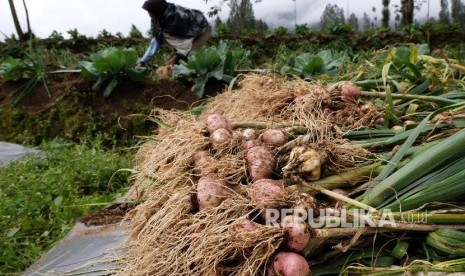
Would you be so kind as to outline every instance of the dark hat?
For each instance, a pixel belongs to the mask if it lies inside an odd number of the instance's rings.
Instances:
[[[146,1],[145,1],[142,7],[144,9],[158,17],[161,17],[165,11],[168,5],[169,4],[165,1],[167,0],[148,0]]]

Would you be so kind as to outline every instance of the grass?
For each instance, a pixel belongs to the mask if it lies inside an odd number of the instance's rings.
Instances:
[[[127,154],[123,154],[116,151],[103,149],[100,142],[80,145],[54,141],[43,144],[40,148],[44,154],[30,156],[0,168],[0,275],[15,275],[23,271],[49,249],[73,227],[79,217],[101,208],[122,194],[128,185],[129,177],[128,173],[121,172],[116,174],[109,184],[110,177],[119,169],[132,167],[131,159]]]

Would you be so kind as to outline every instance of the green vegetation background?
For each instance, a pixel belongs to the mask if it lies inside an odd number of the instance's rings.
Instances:
[[[59,141],[44,142],[39,148],[42,153],[35,155],[31,155],[23,159],[9,163],[0,168],[0,275],[16,274],[23,271],[59,240],[66,235],[75,224],[77,219],[111,203],[125,192],[129,180],[127,172],[117,170],[131,167],[131,153],[113,149],[104,149],[98,139],[91,142],[76,144]]]

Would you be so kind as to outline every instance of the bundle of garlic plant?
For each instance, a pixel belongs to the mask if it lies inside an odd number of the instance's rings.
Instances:
[[[164,128],[142,146],[137,155],[137,182],[133,191],[138,192],[134,197],[144,201],[128,215],[133,230],[126,245],[127,252],[122,260],[123,264],[122,275],[187,275],[260,275],[278,273],[282,275],[308,275],[310,267],[303,251],[310,240],[352,235],[355,229],[339,230],[334,232],[310,228],[307,223],[294,216],[280,216],[271,223],[267,223],[267,210],[296,212],[301,209],[318,210],[325,202],[290,188],[301,180],[312,181],[344,170],[372,165],[376,162],[376,155],[344,139],[337,129],[349,127],[348,121],[338,119],[351,110],[360,110],[360,105],[356,103],[345,104],[319,84],[313,84],[303,81],[288,81],[276,76],[247,75],[242,81],[238,90],[222,93],[207,104],[203,113],[198,117],[160,110],[154,111],[158,119],[164,122]],[[375,122],[380,112],[367,113],[360,111],[351,115],[350,121]]]
[[[246,75],[237,90],[227,91],[210,100],[199,117],[157,110],[153,113],[165,127],[142,147],[138,154],[136,197],[145,201],[127,216],[133,225],[120,275],[293,275],[323,275],[345,271],[359,273],[402,270],[406,271],[463,269],[460,259],[449,261],[460,256],[461,249],[454,248],[461,240],[465,210],[460,203],[463,199],[463,144],[465,136],[460,124],[463,95],[426,95],[434,85],[405,60],[396,60],[396,51],[386,58],[380,79],[359,81],[344,81],[326,87],[320,83],[292,80],[270,75]],[[438,74],[435,62],[421,54],[421,63],[433,74]],[[312,211],[312,221],[300,216],[307,211]],[[361,226],[350,223],[362,220],[373,222]],[[385,209],[392,219],[386,223]],[[335,222],[337,226],[329,226],[326,222]],[[404,220],[405,215],[417,220]],[[455,252],[446,257],[444,252]],[[359,214],[356,209],[368,211]]]

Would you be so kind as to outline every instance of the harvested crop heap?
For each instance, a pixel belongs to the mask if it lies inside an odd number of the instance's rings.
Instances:
[[[336,273],[353,263],[358,263],[352,269],[362,274],[365,269],[374,270],[394,264],[415,265],[407,252],[411,231],[420,231],[429,241],[422,244],[430,255],[440,242],[428,232],[444,238],[439,231],[446,231],[456,244],[465,234],[452,228],[460,229],[461,225],[442,226],[428,223],[382,223],[386,218],[378,208],[389,205],[394,211],[400,204],[382,177],[390,169],[391,177],[414,161],[423,171],[419,176],[394,180],[406,185],[393,186],[395,190],[404,191],[400,196],[406,200],[410,209],[418,208],[431,201],[411,201],[415,193],[428,193],[425,175],[432,174],[438,163],[429,166],[413,155],[427,154],[441,143],[433,142],[411,148],[399,164],[384,162],[392,157],[394,153],[381,151],[376,145],[393,146],[406,139],[412,143],[419,137],[424,139],[424,131],[408,132],[401,139],[394,130],[374,137],[379,144],[370,144],[367,137],[375,136],[375,132],[365,131],[383,124],[384,112],[371,102],[360,100],[361,92],[351,82],[335,84],[330,88],[302,81],[287,81],[280,77],[250,74],[244,77],[237,90],[222,93],[208,103],[200,116],[155,109],[153,115],[163,123],[156,135],[142,145],[136,157],[138,172],[133,197],[144,201],[128,215],[133,229],[125,246],[121,275],[301,275],[318,274]],[[327,218],[341,222],[342,218],[340,207],[346,207],[349,221],[356,221],[359,215],[373,220],[375,224],[345,227],[341,223],[328,227],[323,223],[316,227],[311,222],[324,222]],[[456,153],[445,159],[452,164],[461,164],[463,157]],[[449,136],[457,144],[464,140],[463,136],[450,129]],[[447,198],[447,202],[459,199],[463,191]],[[355,212],[359,208],[370,211],[362,214]],[[462,167],[457,165],[454,172],[459,172]],[[463,243],[457,251],[464,252]],[[407,186],[413,182],[420,182],[415,186]],[[310,221],[309,212],[314,216]],[[392,173],[398,167],[402,168]]]

